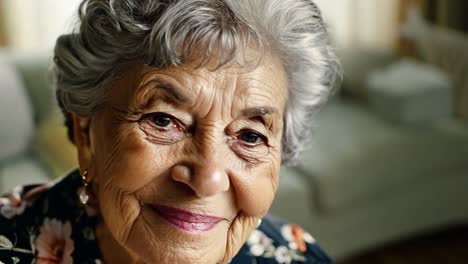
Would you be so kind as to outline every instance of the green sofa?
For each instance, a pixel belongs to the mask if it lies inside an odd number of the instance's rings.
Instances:
[[[365,90],[367,76],[373,70],[394,62],[399,58],[385,53],[365,51],[353,51],[341,55],[345,76],[342,92],[327,105],[319,115],[311,144],[303,156],[303,164],[295,168],[283,168],[282,179],[276,200],[271,210],[274,214],[283,216],[307,228],[333,257],[341,259],[393,242],[436,230],[468,223],[468,211],[463,208],[468,201],[468,122],[454,118],[435,120],[431,125],[419,126],[403,125],[388,121],[372,108]]]
[[[49,66],[51,57],[50,52],[28,54],[9,52],[5,50],[0,50],[0,119],[1,123],[0,134],[0,192],[2,193],[20,184],[45,182],[57,177],[76,165],[76,159],[73,147],[66,137],[66,132],[61,115],[55,103],[54,96],[50,82]]]

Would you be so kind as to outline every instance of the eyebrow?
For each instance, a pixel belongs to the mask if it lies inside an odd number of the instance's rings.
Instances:
[[[274,120],[275,119],[266,118],[265,116],[278,113],[278,111],[276,108],[268,106],[262,106],[258,107],[254,107],[243,109],[241,112],[241,116],[244,117],[251,118],[255,117],[259,117],[262,123],[268,130],[272,131]]]
[[[268,106],[262,106],[260,107],[254,107],[243,109],[241,112],[241,116],[249,118],[252,117],[262,116],[272,114],[274,114],[278,112],[276,108]]]
[[[184,94],[169,84],[165,82],[159,80],[150,81],[157,84],[153,87],[156,88],[161,89],[178,101],[182,103],[186,103],[190,101],[190,99]]]

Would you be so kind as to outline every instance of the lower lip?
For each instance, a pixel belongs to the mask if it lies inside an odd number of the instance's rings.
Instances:
[[[168,222],[181,229],[191,233],[197,233],[195,234],[206,232],[214,228],[222,219],[213,217],[206,217],[189,213],[173,208],[162,206],[153,206],[153,208],[158,214],[160,216]]]

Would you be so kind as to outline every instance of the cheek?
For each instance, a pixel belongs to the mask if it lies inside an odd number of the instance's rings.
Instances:
[[[269,209],[273,201],[278,184],[279,167],[275,165],[253,169],[248,171],[242,176],[237,177],[232,183],[235,190],[238,208],[247,216],[261,217],[265,215]]]
[[[250,167],[248,166],[243,169],[237,170],[242,172],[234,176],[231,183],[235,193],[237,206],[240,211],[247,217],[263,217],[268,211],[274,199],[278,187],[280,166],[281,162],[281,149],[275,147],[270,149],[268,157],[259,164],[254,165]],[[279,139],[277,143],[280,144]]]
[[[173,165],[174,157],[169,153],[178,153],[176,145],[166,146],[157,146],[146,140],[144,133],[138,130],[138,126],[131,128],[121,129],[118,131],[110,132],[99,139],[100,145],[96,149],[95,158],[97,173],[95,181],[96,185],[96,190],[101,213],[110,230],[117,239],[121,242],[126,241],[130,233],[130,228],[138,217],[141,209],[140,203],[136,196],[136,192],[151,183],[155,183],[159,180],[163,181],[164,173]]]
[[[170,153],[178,153],[177,149],[177,145],[156,145],[146,140],[144,133],[139,130],[137,124],[128,128],[124,128],[119,131],[114,131],[113,136],[107,135],[107,141],[104,137],[100,142],[105,142],[100,151],[96,153],[96,165],[99,166],[98,172],[100,185],[114,186],[124,192],[131,193],[141,188],[152,181],[172,166],[175,157]]]

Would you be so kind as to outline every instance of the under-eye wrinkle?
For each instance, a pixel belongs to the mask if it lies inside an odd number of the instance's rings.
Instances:
[[[147,139],[154,143],[166,145],[175,143],[181,140],[186,137],[185,125],[183,124],[176,118],[168,114],[160,112],[144,114],[139,121],[140,128],[146,135]]]
[[[238,157],[246,162],[255,164],[261,162],[264,158],[268,156],[270,148],[265,142],[258,143],[254,145],[245,142],[241,139],[240,135],[231,135],[233,136],[228,136],[227,140],[227,144],[228,144],[230,148]]]

